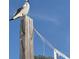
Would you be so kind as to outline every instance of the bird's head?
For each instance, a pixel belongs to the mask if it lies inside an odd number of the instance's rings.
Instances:
[[[26,0],[24,6],[24,7],[29,6],[29,0]]]
[[[27,0],[25,1],[29,3],[29,0]]]

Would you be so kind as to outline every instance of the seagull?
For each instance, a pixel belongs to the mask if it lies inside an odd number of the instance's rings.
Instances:
[[[13,16],[11,20],[10,18],[10,22],[12,20],[14,20],[18,18],[22,17],[28,14],[30,8],[29,1],[30,0],[26,0],[24,5],[20,8],[19,8],[14,16],[14,18]]]

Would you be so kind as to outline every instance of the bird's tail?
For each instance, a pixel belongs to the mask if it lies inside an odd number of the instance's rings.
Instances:
[[[13,18],[11,19],[8,20],[10,21],[15,20]]]

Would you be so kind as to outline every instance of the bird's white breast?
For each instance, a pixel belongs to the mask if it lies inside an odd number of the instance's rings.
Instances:
[[[27,15],[29,11],[30,7],[29,3],[28,2],[24,4],[23,9],[23,14],[25,15],[26,14]]]

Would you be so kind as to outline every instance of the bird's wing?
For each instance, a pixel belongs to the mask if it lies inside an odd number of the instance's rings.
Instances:
[[[22,7],[20,8],[19,8],[14,16],[15,16],[24,8]]]

